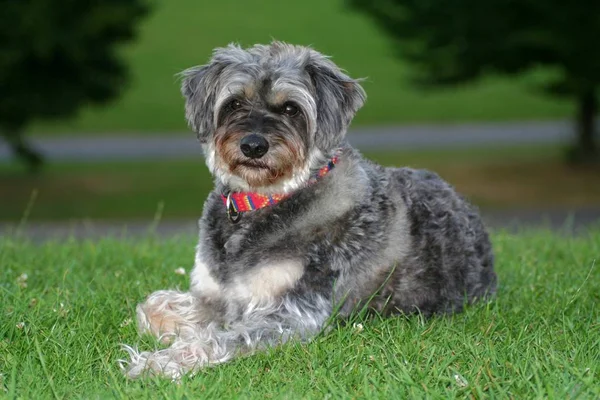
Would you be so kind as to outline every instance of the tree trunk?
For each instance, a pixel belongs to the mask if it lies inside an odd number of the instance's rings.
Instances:
[[[11,148],[14,156],[24,163],[30,172],[34,173],[38,172],[43,163],[43,156],[28,143],[23,137],[22,132],[13,130],[8,131],[0,131],[0,134],[4,137]]]
[[[595,117],[598,110],[598,103],[594,89],[591,89],[579,95],[578,100],[577,125],[577,142],[573,150],[571,157],[572,161],[582,163],[598,161],[598,148],[595,137],[596,131]]]

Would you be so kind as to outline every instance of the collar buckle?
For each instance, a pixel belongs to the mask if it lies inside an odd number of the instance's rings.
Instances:
[[[237,211],[231,198],[231,192],[227,195],[226,202],[226,210],[228,218],[231,222],[235,224],[236,223],[241,219],[241,212]]]

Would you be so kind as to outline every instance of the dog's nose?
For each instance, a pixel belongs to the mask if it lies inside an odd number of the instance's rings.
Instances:
[[[269,144],[265,138],[259,135],[255,134],[250,134],[242,139],[240,144],[240,148],[243,154],[247,157],[254,159],[260,158],[266,154],[269,148]]]

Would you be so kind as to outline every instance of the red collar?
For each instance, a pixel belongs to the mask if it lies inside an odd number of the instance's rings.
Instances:
[[[232,192],[227,196],[221,195],[223,201],[226,207],[228,216],[231,222],[235,223],[239,221],[242,212],[251,211],[273,205],[290,196],[293,193],[285,194],[281,194],[265,195],[253,192]],[[334,168],[339,159],[340,151],[338,151],[325,166],[320,169],[308,182],[309,185],[315,182]]]

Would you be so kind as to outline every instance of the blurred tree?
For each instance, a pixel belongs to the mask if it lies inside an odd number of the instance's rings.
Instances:
[[[600,83],[600,0],[583,0],[568,2],[560,0],[348,0],[351,6],[371,16],[398,45],[400,56],[415,64],[415,82],[426,87],[458,84],[474,80],[488,73],[515,75],[540,67],[555,71],[554,78],[543,87],[548,93],[573,97],[577,102],[577,123],[578,139],[570,152],[571,158],[576,161],[598,161],[598,146],[595,140],[595,116],[598,110],[598,99]]]
[[[30,169],[35,170],[43,163],[42,155],[28,145],[23,136],[24,128],[34,120],[68,117],[85,105],[103,103],[115,98],[122,90],[127,80],[126,68],[119,59],[117,45],[135,36],[134,24],[149,10],[144,0],[0,0],[0,134],[12,148],[15,155],[27,164]]]

